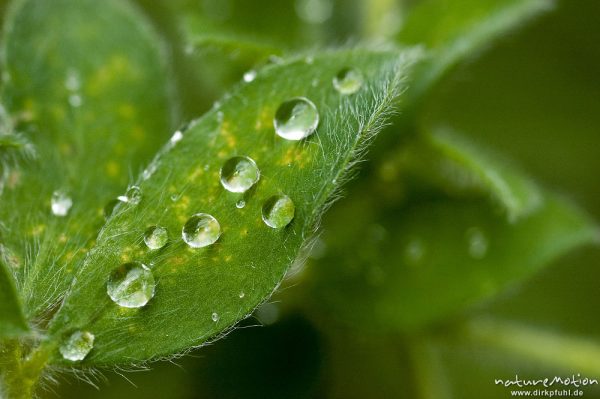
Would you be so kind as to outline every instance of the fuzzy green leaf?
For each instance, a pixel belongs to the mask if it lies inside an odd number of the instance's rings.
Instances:
[[[175,353],[215,338],[246,316],[272,293],[298,255],[304,242],[313,232],[320,216],[368,140],[385,122],[395,99],[402,88],[402,78],[414,56],[413,52],[350,50],[319,54],[308,64],[303,56],[264,68],[251,83],[241,85],[217,107],[192,124],[176,144],[172,139],[138,181],[143,197],[139,205],[121,204],[102,231],[51,327],[51,339],[59,341],[74,328],[90,331],[96,338],[94,348],[83,364],[129,363]],[[127,309],[114,304],[107,294],[107,278],[122,262],[141,261],[150,268],[157,282],[155,296],[143,308]],[[317,107],[320,117],[318,130],[304,141],[289,141],[275,135],[273,119],[278,108],[285,101],[298,96],[309,98]],[[243,195],[226,191],[220,181],[220,168],[233,156],[250,156],[262,171],[259,182]],[[216,243],[203,248],[190,248],[182,239],[182,228],[190,216],[200,212],[210,214],[220,222],[222,234]],[[288,226],[276,229],[267,226],[261,217],[261,209],[270,196],[286,194],[295,203],[295,216]],[[332,79],[342,69],[349,66],[359,69],[364,77],[364,85],[354,95],[342,95],[333,88]],[[141,240],[145,231],[151,225],[165,226],[170,240],[162,250],[149,251]],[[235,206],[242,199],[246,206]]]
[[[485,193],[506,212],[509,221],[515,221],[535,210],[541,203],[541,194],[538,187],[531,179],[508,162],[485,148],[479,146],[447,128],[441,128],[421,135],[403,149],[399,157],[400,163],[398,167],[415,174],[419,178],[425,181],[430,181],[450,194],[464,196],[468,194]]]
[[[11,336],[21,334],[29,330],[21,307],[20,300],[16,291],[13,276],[7,265],[6,259],[0,259],[0,337]],[[0,247],[0,258],[6,258],[6,254],[4,254],[3,248]]]
[[[409,94],[411,98],[418,99],[448,71],[460,61],[480,50],[495,39],[515,28],[534,16],[551,8],[554,2],[550,0],[427,0],[417,4],[409,13],[398,37],[399,41],[405,44],[423,44],[431,51],[429,56],[415,71],[415,78]]]
[[[465,308],[490,298],[531,275],[559,256],[583,244],[599,241],[600,233],[587,216],[569,202],[554,195],[546,194],[539,209],[513,223],[494,212],[487,203],[479,201],[448,201],[418,202],[405,208],[376,211],[350,203],[348,209],[340,209],[337,220],[347,220],[349,216],[366,214],[372,224],[360,234],[350,232],[343,238],[324,236],[328,248],[327,255],[313,268],[315,285],[312,293],[319,307],[328,309],[328,313],[343,321],[357,324],[366,329],[410,330],[438,320],[453,316]],[[349,256],[348,248],[357,248],[355,256]]]
[[[7,230],[3,237],[3,245],[12,249],[16,258],[16,275],[28,318],[43,322],[59,302],[67,289],[76,266],[104,222],[102,209],[108,201],[123,192],[132,178],[156,151],[170,127],[167,75],[158,38],[143,17],[124,0],[97,1],[93,0],[69,1],[20,0],[14,3],[6,18],[3,50],[4,87],[1,95],[11,124],[31,141],[36,150],[37,157],[11,172],[7,179],[0,209],[0,218]],[[51,209],[51,198],[55,190],[63,190],[73,203],[66,216],[54,215]]]

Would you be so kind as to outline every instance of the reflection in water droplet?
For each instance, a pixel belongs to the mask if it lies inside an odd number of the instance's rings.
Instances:
[[[93,347],[95,337],[92,333],[85,331],[76,331],[67,338],[60,346],[59,350],[64,359],[72,361],[82,361],[92,349]]]
[[[242,193],[246,191],[258,181],[260,177],[260,172],[255,162],[251,158],[239,156],[238,157],[234,157],[225,162],[220,171],[220,179],[221,183],[225,189],[231,192]]]
[[[240,200],[236,202],[236,207],[239,209],[244,208],[246,204],[244,200]]]
[[[281,137],[288,140],[300,140],[309,136],[315,132],[319,122],[319,116],[317,108],[309,99],[302,97],[297,97],[282,103],[277,110],[274,119],[274,125],[276,133]]]
[[[275,195],[266,200],[262,208],[262,219],[266,225],[272,228],[281,228],[286,226],[293,220],[295,213],[295,207],[293,202],[287,195]]]
[[[251,82],[256,78],[257,74],[258,73],[254,70],[250,70],[243,74],[243,80],[246,82]]]
[[[295,5],[296,12],[299,18],[305,22],[311,24],[320,24],[326,22],[331,17],[333,10],[333,4],[332,0],[296,0]]]
[[[118,199],[119,200],[123,202],[130,203],[134,205],[136,205],[140,203],[142,198],[142,194],[141,189],[137,186],[131,186],[123,196],[119,196]]]
[[[211,215],[204,213],[197,213],[188,219],[182,230],[182,238],[191,248],[198,248],[205,247],[214,243],[217,241],[221,234],[221,229],[217,220]]]
[[[58,190],[53,192],[51,199],[51,207],[52,213],[56,216],[63,217],[67,215],[73,204],[72,200],[63,190]]]
[[[120,306],[128,308],[137,308],[145,306],[154,295],[155,291],[155,280],[151,271],[144,265],[138,262],[132,262],[121,265],[112,271],[107,283],[107,292],[109,296],[114,302]]]
[[[147,247],[152,250],[156,250],[161,248],[165,246],[168,240],[168,234],[167,229],[161,226],[151,226],[146,229],[144,236],[144,241]]]
[[[217,322],[219,320],[219,316],[215,311],[213,314],[212,312],[211,319],[214,321],[212,322]]]
[[[354,94],[362,87],[364,80],[362,73],[356,69],[350,68],[341,69],[333,79],[333,85],[336,90],[340,93],[346,95]]]
[[[466,235],[468,246],[468,251],[470,256],[475,259],[481,259],[485,257],[487,253],[489,245],[488,240],[482,230],[476,227],[473,227],[467,230]]]

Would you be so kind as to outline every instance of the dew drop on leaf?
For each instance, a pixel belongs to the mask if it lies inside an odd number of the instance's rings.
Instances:
[[[118,200],[135,205],[139,204],[140,203],[142,198],[142,194],[141,189],[137,186],[133,186],[129,187],[124,196],[118,196]]]
[[[288,225],[293,220],[295,213],[295,207],[293,202],[287,195],[275,195],[266,200],[262,208],[262,219],[266,225],[272,228],[282,228]]]
[[[471,257],[475,259],[481,259],[485,257],[487,253],[489,245],[488,240],[482,230],[476,227],[469,228],[466,233],[466,236],[468,248],[468,252]]]
[[[245,297],[245,292],[243,291],[242,290],[239,294],[239,298],[242,299]]]
[[[182,238],[191,248],[201,248],[212,244],[217,241],[221,234],[221,230],[220,225],[214,217],[205,213],[197,213],[188,219],[188,220],[183,227],[182,232]]]
[[[73,204],[72,200],[63,190],[58,190],[53,192],[51,199],[51,207],[52,213],[56,216],[63,217],[67,215]]]
[[[171,145],[175,145],[178,142],[183,138],[183,134],[182,131],[178,130],[174,132],[174,133],[170,139],[169,141]]]
[[[254,70],[250,70],[243,74],[243,80],[246,82],[251,82],[256,78],[257,74],[258,73]]]
[[[82,361],[92,349],[93,347],[95,337],[92,333],[85,331],[76,331],[65,340],[59,348],[59,350],[64,359],[72,361]]]
[[[212,312],[211,319],[214,321],[212,322],[217,322],[219,320],[219,316],[215,311],[213,314]]]
[[[340,70],[333,79],[333,85],[336,90],[341,94],[346,95],[354,94],[362,87],[364,80],[362,73],[358,70],[353,68],[345,68]]]
[[[148,248],[152,250],[156,250],[161,248],[165,246],[168,240],[168,233],[165,227],[155,225],[147,228],[144,234],[144,242]]]
[[[225,162],[220,171],[220,181],[224,188],[230,192],[241,193],[245,192],[256,183],[257,183],[260,177],[260,172],[254,160],[248,157],[242,156],[238,156],[232,158]]]
[[[154,295],[155,291],[155,280],[153,274],[144,264],[137,262],[131,262],[118,266],[110,275],[107,285],[107,292],[109,296],[114,302],[120,306],[128,308],[137,308],[145,306]]]
[[[274,127],[277,134],[281,137],[288,140],[300,140],[309,136],[315,132],[319,122],[319,115],[315,104],[305,97],[297,97],[284,102],[280,105],[276,112],[274,120]]]
[[[236,202],[236,207],[239,209],[244,208],[246,204],[244,200],[240,200]]]

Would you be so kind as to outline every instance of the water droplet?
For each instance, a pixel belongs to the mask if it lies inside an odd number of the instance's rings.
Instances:
[[[239,294],[239,298],[241,299],[245,297],[245,295],[244,291],[241,291]]]
[[[274,125],[276,133],[281,137],[288,140],[300,140],[314,133],[319,123],[319,116],[317,108],[309,99],[302,97],[297,97],[282,103],[277,110],[274,119]]]
[[[204,213],[197,213],[188,219],[188,220],[183,227],[182,232],[182,238],[191,248],[198,248],[205,247],[214,243],[217,241],[221,234],[221,229],[217,220],[211,215]]]
[[[76,331],[67,338],[62,344],[59,349],[64,359],[72,361],[80,361],[84,359],[92,349],[95,337],[92,333],[85,331]]]
[[[152,250],[156,250],[161,248],[165,246],[168,240],[168,233],[166,228],[161,226],[151,226],[146,229],[144,236],[144,241],[147,247]]]
[[[254,70],[250,70],[243,74],[243,80],[246,82],[251,82],[256,78],[257,74],[258,73]]]
[[[147,304],[150,299],[154,296],[155,290],[155,280],[153,274],[144,264],[137,262],[130,262],[117,267],[110,275],[107,285],[107,293],[112,300],[120,306],[128,308],[138,308]]]
[[[142,194],[141,189],[137,186],[133,186],[129,187],[124,196],[118,196],[118,200],[135,205],[139,204],[140,203],[142,198]]]
[[[177,194],[172,194],[170,197],[171,201],[175,202],[179,199],[179,195]]]
[[[69,104],[73,107],[79,107],[81,106],[83,101],[81,96],[78,94],[73,94],[69,96],[68,100]]]
[[[220,171],[220,179],[221,183],[226,190],[237,193],[242,193],[246,191],[258,181],[260,177],[260,172],[255,162],[251,158],[239,156],[238,157],[234,157],[225,162]]]
[[[53,192],[51,199],[51,207],[52,213],[56,216],[63,217],[67,215],[69,211],[73,204],[72,200],[64,191],[58,190]]]
[[[154,161],[143,171],[143,172],[142,176],[144,180],[148,180],[156,171],[158,167],[158,163]]]
[[[107,203],[103,209],[104,216],[107,220],[112,215],[116,206],[121,202],[119,199],[113,199]]]
[[[475,259],[481,259],[485,257],[487,253],[489,245],[488,240],[482,230],[476,227],[473,227],[467,230],[466,235],[468,246],[468,251],[470,256]]]
[[[170,139],[170,143],[171,145],[175,145],[178,142],[183,138],[183,134],[180,130],[176,130]]]
[[[359,70],[351,68],[345,68],[340,70],[337,74],[333,79],[333,85],[336,90],[340,93],[344,95],[348,95],[356,93],[362,86],[364,81],[363,75]]]
[[[239,209],[244,208],[246,204],[244,200],[240,200],[236,202],[236,207]]]
[[[296,0],[295,5],[296,12],[299,18],[305,22],[311,24],[320,24],[325,22],[331,17],[333,10],[333,2],[330,0]]]
[[[269,198],[264,204],[262,208],[262,219],[266,225],[272,228],[282,228],[288,225],[294,217],[295,213],[295,207],[293,202],[287,195],[276,195]]]
[[[211,319],[214,321],[212,322],[217,322],[219,320],[219,316],[215,311],[213,314],[212,312]]]

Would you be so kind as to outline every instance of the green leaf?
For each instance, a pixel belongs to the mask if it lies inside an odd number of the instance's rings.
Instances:
[[[346,209],[340,209],[334,220],[347,220],[353,215],[363,215],[371,224],[361,224],[341,238],[324,235],[328,250],[326,256],[313,267],[313,288],[311,292],[317,307],[327,309],[327,314],[365,329],[412,330],[442,319],[448,319],[468,307],[495,296],[511,285],[526,279],[559,256],[581,245],[599,240],[600,233],[587,216],[567,201],[555,195],[545,194],[542,207],[512,224],[483,201],[418,200],[415,204],[389,210],[371,210],[368,201],[361,206],[349,202]]]
[[[21,334],[28,331],[28,326],[23,313],[18,295],[16,291],[13,276],[11,272],[8,268],[6,256],[4,248],[0,247],[0,333],[0,337],[12,336]]]
[[[415,78],[408,94],[411,100],[418,100],[457,63],[480,50],[492,41],[540,13],[551,8],[554,2],[550,0],[427,0],[419,3],[409,12],[397,39],[403,44],[423,44],[430,50],[430,55],[415,71]]]
[[[43,324],[67,290],[76,267],[104,222],[102,210],[107,202],[123,192],[142,164],[150,159],[170,128],[170,112],[167,74],[159,39],[143,17],[124,0],[96,1],[92,0],[70,1],[21,0],[14,3],[6,19],[2,58],[5,81],[2,93],[2,100],[7,110],[9,122],[31,142],[37,153],[37,158],[22,163],[8,175],[0,209],[0,218],[6,228],[2,241],[4,246],[12,250],[16,258],[15,274],[23,299],[27,317]],[[51,209],[51,198],[55,190],[62,190],[73,202],[65,217],[54,215]]]
[[[308,64],[303,56],[264,68],[251,83],[241,85],[216,108],[192,124],[177,143],[172,139],[138,181],[143,196],[140,204],[121,204],[104,228],[50,328],[50,340],[59,341],[75,327],[95,334],[95,344],[84,364],[130,363],[175,353],[217,337],[247,315],[273,292],[300,251],[305,240],[313,233],[321,214],[366,143],[384,124],[396,97],[403,87],[402,80],[414,56],[413,52],[350,50],[319,54]],[[133,261],[141,262],[149,267],[157,283],[154,297],[143,308],[125,309],[113,303],[107,294],[107,279],[120,264]],[[321,119],[316,133],[301,141],[285,140],[275,134],[273,120],[280,104],[299,96],[309,98],[317,107]],[[220,168],[234,156],[249,156],[256,162],[261,173],[259,182],[243,195],[226,191],[220,181]],[[182,227],[196,213],[209,213],[219,222],[222,234],[214,244],[201,248],[191,248],[181,239]],[[295,204],[295,216],[288,226],[276,229],[267,226],[261,216],[263,206],[273,195],[286,194]],[[358,93],[343,96],[333,87],[332,80],[340,70],[349,66],[361,70],[365,81]],[[168,229],[169,241],[163,249],[152,251],[145,247],[142,238],[147,227],[158,224]],[[242,199],[246,206],[236,205]]]
[[[527,215],[539,207],[542,201],[539,189],[532,179],[516,169],[513,165],[496,154],[470,141],[447,128],[439,128],[430,133],[422,134],[402,150],[399,167],[411,172],[424,181],[428,181],[443,189],[450,194],[464,196],[468,194],[485,193],[506,212],[509,221],[515,221],[522,217]]]

